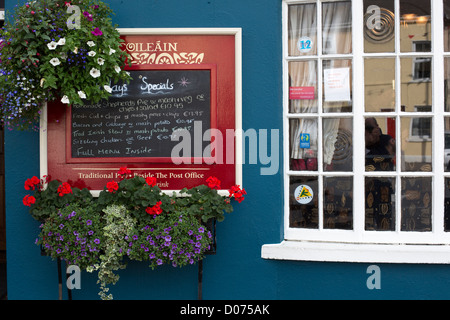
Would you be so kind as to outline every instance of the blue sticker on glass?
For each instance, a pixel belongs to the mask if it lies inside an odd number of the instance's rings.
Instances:
[[[306,149],[310,149],[310,134],[301,134],[300,137],[300,148]]]

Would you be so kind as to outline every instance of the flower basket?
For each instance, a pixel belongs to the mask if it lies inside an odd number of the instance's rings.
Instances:
[[[115,271],[126,268],[126,259],[145,262],[153,269],[165,264],[175,267],[190,265],[202,260],[205,256],[216,252],[216,222],[224,221],[224,214],[233,212],[232,200],[242,201],[246,192],[238,186],[233,186],[229,191],[229,196],[221,196],[218,192],[220,181],[213,177],[208,178],[205,184],[189,189],[180,190],[183,196],[169,195],[161,191],[153,177],[143,178],[137,175],[133,177],[127,168],[120,168],[121,180],[108,182],[98,198],[93,198],[88,190],[73,188],[67,182],[39,180],[36,176],[25,181],[25,189],[34,192],[23,197],[23,204],[29,207],[32,217],[43,222],[40,227],[41,230],[36,242],[46,254],[55,259],[65,260],[68,265],[76,265],[89,272],[97,271],[100,287],[100,295],[102,299],[112,299],[108,286],[117,282],[119,278]]]
[[[2,83],[0,90],[0,121],[6,128],[23,130],[38,129],[38,122],[43,104],[59,98],[64,104],[82,104],[87,100],[95,103],[111,94],[111,83],[130,80],[130,75],[122,69],[125,65],[128,55],[120,49],[120,35],[111,19],[113,13],[108,5],[99,0],[75,0],[71,1],[51,0],[31,1],[21,6],[16,6],[13,16],[6,15],[5,25],[0,32],[0,76]]]

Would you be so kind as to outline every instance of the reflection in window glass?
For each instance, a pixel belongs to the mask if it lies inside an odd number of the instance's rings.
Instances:
[[[290,169],[296,171],[317,171],[318,167],[317,158],[317,153],[318,147],[317,143],[318,135],[318,126],[317,119],[291,119],[289,128],[290,132]]]
[[[395,231],[395,178],[366,177],[365,182],[365,230],[386,231]]]
[[[288,44],[289,56],[309,55],[313,55],[317,54],[317,32],[316,9],[316,4],[302,4],[298,5],[290,5],[289,8],[288,36],[289,36]]]
[[[401,21],[400,26],[400,44],[402,52],[412,52],[416,50],[414,42],[424,42],[425,41],[431,43],[432,36],[431,19],[431,4],[430,0],[400,0],[400,17]],[[427,50],[426,51],[431,52],[431,44]]]
[[[323,25],[322,30],[323,52],[325,54],[347,54],[352,52],[352,35],[351,31],[352,17],[351,1],[345,2],[329,2],[323,4],[322,13],[322,21]]]
[[[323,109],[325,113],[348,112],[352,112],[352,60],[337,59],[335,60],[323,60]]]
[[[352,138],[353,124],[351,118],[328,118],[323,120],[323,151],[324,171],[340,171],[349,172],[353,170],[353,136]]]
[[[318,213],[318,182],[317,177],[290,177],[289,198],[290,211],[289,224],[290,228],[296,228],[317,229],[319,224]]]
[[[311,60],[310,61],[294,62],[289,62],[289,113],[317,113],[318,109],[317,108],[317,61]]]
[[[395,58],[369,59],[365,59],[365,106],[366,112],[391,112],[395,111]]]
[[[444,14],[443,18],[444,22],[444,49],[446,52],[450,51],[450,2],[446,0],[443,0],[444,4]]]
[[[444,58],[444,82],[445,98],[444,96],[445,102],[445,111],[448,112],[450,111],[450,58]]]
[[[324,199],[323,197],[324,225],[324,229],[334,229],[353,230],[353,177],[325,177],[324,180]]]
[[[449,232],[450,230],[450,178],[445,178],[445,195],[444,214],[444,228],[446,232]]]
[[[402,205],[401,230],[404,231],[432,231],[432,223],[431,225],[432,217],[432,177],[409,177],[407,178],[402,178],[401,189],[402,200],[401,207]]]
[[[365,165],[366,171],[394,171],[396,162],[396,150],[395,133],[396,127],[394,118],[379,118],[369,117],[365,119],[365,146],[366,144]]]
[[[405,117],[401,117],[401,155],[402,171],[407,172],[419,171],[420,172],[428,172],[432,171],[432,123],[431,118],[423,117],[419,118]]]
[[[450,118],[446,117],[445,116],[444,121],[445,130],[444,133],[445,140],[444,153],[444,167],[445,171],[449,172],[450,170]]]
[[[401,97],[402,111],[407,112],[411,112],[420,111],[415,107],[420,106],[432,106],[432,92],[431,69],[431,58],[415,57],[417,58],[401,58]]]
[[[365,41],[364,44],[365,52],[369,53],[388,52],[394,52],[395,48],[395,25],[394,4],[394,0],[364,0],[364,37]]]

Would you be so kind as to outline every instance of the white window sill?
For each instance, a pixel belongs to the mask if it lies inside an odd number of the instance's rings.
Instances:
[[[284,241],[279,244],[267,244],[262,246],[262,258],[266,259],[283,260],[309,261],[332,262],[380,263],[397,263],[420,264],[450,264],[450,245],[432,245],[366,244],[341,243],[319,242],[289,241]]]

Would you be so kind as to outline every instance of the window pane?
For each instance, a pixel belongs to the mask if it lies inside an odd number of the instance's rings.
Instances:
[[[289,113],[318,113],[317,86],[317,61],[311,60],[312,61],[294,62],[289,62]]]
[[[449,50],[450,52],[450,3],[448,0],[444,0],[444,18],[443,16],[444,22],[444,50],[448,52]]]
[[[337,112],[352,112],[352,60],[335,59],[337,60],[323,60],[323,106],[324,112],[334,113]]]
[[[380,59],[365,59],[365,106],[366,112],[391,112],[395,111],[395,58],[382,58]]]
[[[290,177],[290,184],[289,193],[290,211],[289,224],[291,228],[299,228],[318,229],[318,182],[317,177]]]
[[[445,128],[444,137],[445,141],[444,152],[444,167],[445,171],[449,172],[450,170],[450,118],[446,117],[445,120]]]
[[[322,13],[322,24],[323,54],[347,54],[352,52],[352,39],[351,26],[352,22],[351,7],[351,1],[346,2],[332,2],[323,4]]]
[[[289,8],[288,35],[289,38],[288,43],[289,56],[312,55],[317,54],[317,37],[316,4],[302,4],[300,5],[290,5]]]
[[[364,24],[365,52],[369,53],[382,52],[394,52],[395,48],[395,25],[394,4],[394,0],[364,0]]]
[[[324,213],[324,229],[336,229],[353,230],[353,177],[324,177],[324,203],[323,207]]]
[[[430,0],[400,0],[400,13],[401,23],[400,32],[401,52],[410,52],[419,51],[414,47],[416,46],[415,42],[421,42],[425,41],[431,43],[432,36],[431,31],[431,5]],[[431,52],[431,44],[426,50],[427,52]]]
[[[324,171],[342,171],[349,172],[353,170],[353,145],[352,141],[353,123],[353,118],[328,118],[323,120],[323,151]]]
[[[386,231],[395,231],[395,178],[366,177],[365,182],[365,230]]]
[[[429,177],[417,177],[411,178],[402,178],[402,211],[402,222],[401,231],[432,231],[431,219],[432,213],[431,214],[432,202],[432,179]]]
[[[450,178],[445,178],[445,192],[444,217],[444,228],[446,232],[449,232],[450,230]]]
[[[444,58],[444,73],[445,79],[444,77],[444,82],[445,98],[444,96],[445,102],[445,110],[446,112],[450,112],[450,65],[450,58]]]
[[[422,57],[420,58],[401,58],[401,111],[408,112],[413,112],[418,111],[417,106],[432,106],[432,92],[431,69],[432,64],[431,62],[431,58]]]
[[[366,171],[395,171],[396,149],[395,135],[396,129],[395,118],[375,118],[371,117],[365,119],[365,142],[366,146],[365,163]]]
[[[425,117],[418,118],[406,117],[401,117],[401,153],[402,171],[407,172],[417,171],[426,172],[430,172],[432,169],[432,119]]]
[[[317,144],[318,130],[318,126],[317,119],[292,119],[289,121],[290,125],[290,160],[291,165],[290,166],[291,170],[300,171],[317,171],[317,152],[318,148]]]

